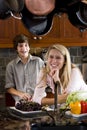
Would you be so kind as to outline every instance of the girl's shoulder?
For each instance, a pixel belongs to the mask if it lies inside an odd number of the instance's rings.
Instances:
[[[71,68],[76,68],[78,66],[76,64],[72,63],[71,66]]]
[[[82,73],[79,67],[77,66],[75,67],[73,67],[71,71],[72,75],[75,76],[80,77],[78,76],[83,77],[82,74]]]
[[[77,71],[81,72],[80,68],[75,64],[72,64],[71,67],[72,72],[73,71]]]
[[[80,69],[77,67],[75,67],[71,69],[71,72],[80,72],[81,73]]]

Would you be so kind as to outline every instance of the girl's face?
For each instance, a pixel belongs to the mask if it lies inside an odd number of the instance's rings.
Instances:
[[[26,42],[22,43],[18,43],[17,49],[18,55],[22,58],[27,58],[28,57],[30,48],[28,43]]]
[[[65,62],[64,56],[57,50],[55,49],[51,49],[53,50],[50,50],[48,57],[47,63],[51,71],[53,68],[54,70],[59,69],[60,70],[63,66]]]

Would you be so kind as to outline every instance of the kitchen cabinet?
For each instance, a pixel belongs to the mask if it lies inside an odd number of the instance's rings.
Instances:
[[[16,34],[23,33],[29,36],[30,40],[30,43],[32,47],[47,47],[52,44],[56,43],[60,43],[66,46],[87,46],[87,31],[83,32],[80,32],[79,29],[72,25],[68,19],[68,16],[65,14],[60,15],[62,16],[58,16],[58,14],[55,14],[53,18],[53,20],[51,28],[45,35],[39,36],[38,37],[32,34],[26,29],[21,20],[15,19],[11,17],[7,19],[3,20],[0,20],[0,48],[11,48],[13,47],[12,42],[13,39]]]

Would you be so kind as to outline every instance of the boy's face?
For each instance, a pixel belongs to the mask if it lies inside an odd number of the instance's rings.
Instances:
[[[25,43],[18,43],[17,50],[18,55],[22,58],[27,58],[28,57],[30,48],[28,42],[23,42]]]

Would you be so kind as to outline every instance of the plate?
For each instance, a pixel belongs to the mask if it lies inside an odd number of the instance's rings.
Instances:
[[[8,109],[9,113],[13,116],[18,117],[22,119],[35,118],[48,115],[48,112],[52,112],[54,110],[50,108],[47,108],[47,110],[43,110],[33,111],[26,112],[28,111],[23,111],[19,110],[14,107],[9,107]]]
[[[26,111],[22,111],[18,109],[17,109],[14,107],[10,107],[11,110],[16,111],[16,113],[26,114],[24,115],[32,113],[30,114],[35,113],[41,112],[41,110],[37,111],[28,111],[30,112]]]
[[[82,120],[87,119],[87,113],[81,114],[74,114],[70,112],[72,111],[66,111],[65,114],[67,117],[71,117],[77,119],[78,120]]]

